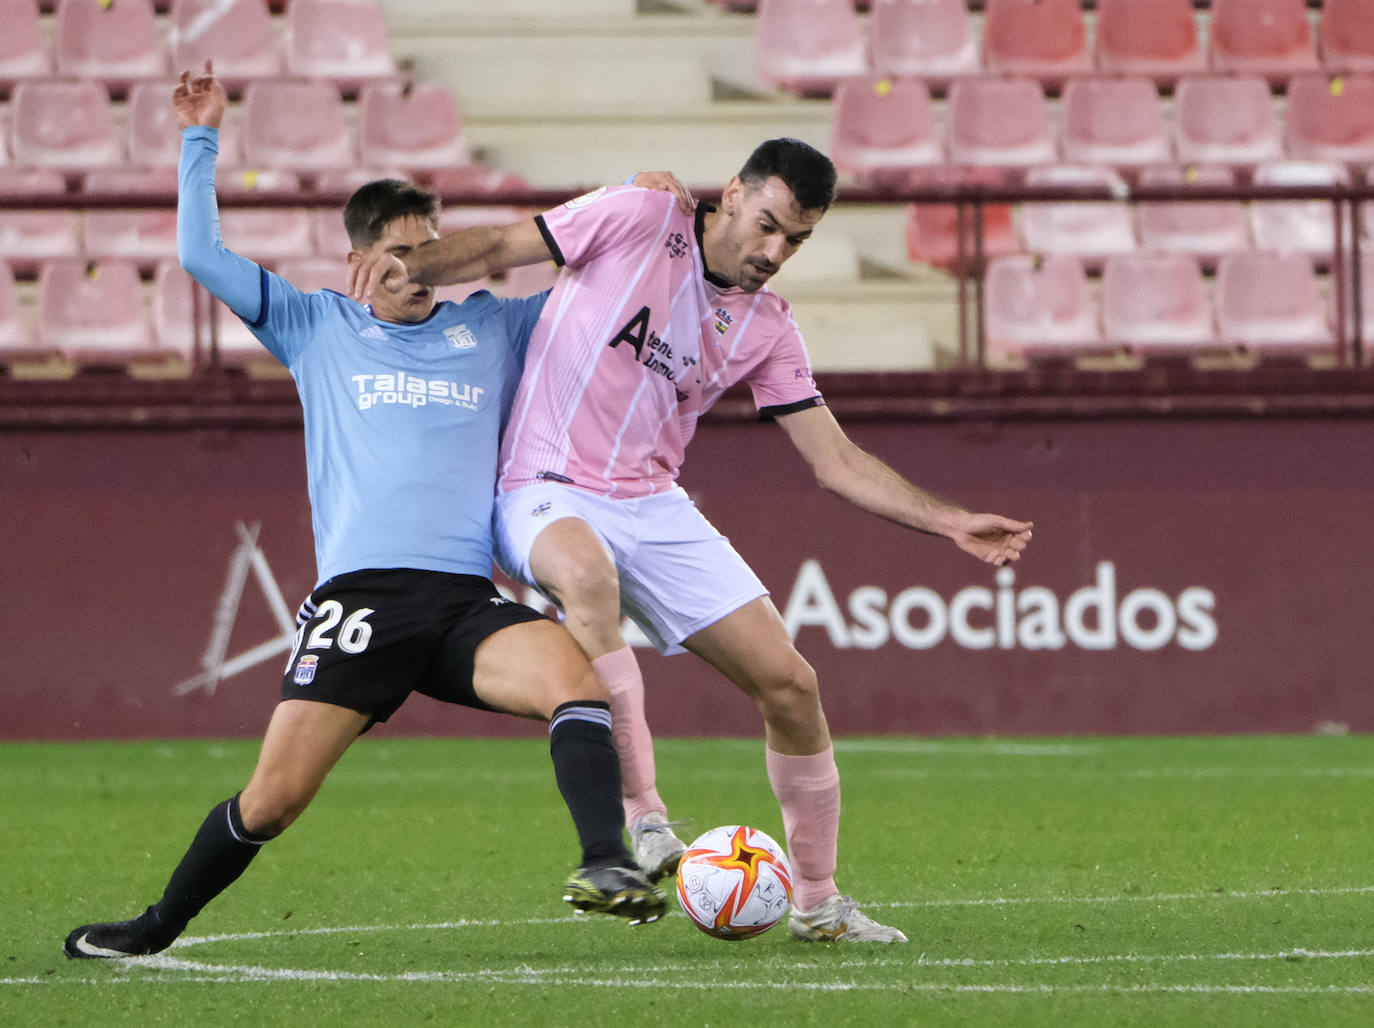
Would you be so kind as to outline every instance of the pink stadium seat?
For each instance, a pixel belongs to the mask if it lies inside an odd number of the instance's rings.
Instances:
[[[1282,79],[1316,67],[1316,58],[1305,0],[1212,0],[1210,11],[1210,62],[1215,71],[1261,75]]]
[[[308,257],[281,261],[276,272],[302,292],[314,292],[326,288],[341,293],[346,286],[347,266],[344,260],[338,258]]]
[[[245,163],[264,168],[276,167],[301,171],[346,167],[355,163],[351,136],[345,123],[341,96],[337,87],[330,82],[315,80],[264,80],[250,83],[244,91],[242,141]]]
[[[173,6],[169,41],[173,70],[201,70],[207,58],[213,60],[215,73],[229,90],[238,93],[252,79],[277,77],[283,74],[284,66],[271,14],[264,0],[177,0]]]
[[[59,75],[98,80],[119,97],[133,80],[167,76],[169,72],[151,0],[59,0],[54,17],[53,48],[55,67]]]
[[[38,6],[33,0],[0,0],[0,23],[7,27],[0,39],[0,82],[7,90],[18,79],[49,77],[52,72],[48,41],[43,29]]]
[[[519,175],[478,164],[472,164],[453,168],[437,169],[426,176],[431,189],[440,194],[455,193],[493,194],[506,190],[528,189],[528,184]]]
[[[11,154],[15,165],[56,168],[74,171],[123,163],[123,153],[117,136],[109,95],[101,83],[91,80],[24,80],[15,85],[11,100]]]
[[[384,12],[381,5],[371,0],[292,0],[286,10],[285,58],[288,76],[331,79],[344,91],[351,93],[368,81],[396,76],[397,70],[391,51]]]
[[[126,114],[125,130],[129,165],[141,168],[176,167],[179,158],[181,138],[170,99],[175,83],[170,80],[144,80],[131,85],[125,106]]]
[[[943,163],[943,151],[936,126],[934,109],[927,86],[919,80],[861,77],[843,80],[836,90],[832,104],[832,137],[830,154],[838,169],[877,184],[894,179],[902,180],[905,172],[914,167]]]
[[[1158,82],[1175,80],[1182,75],[1196,74],[1205,70],[1206,62],[1199,43],[1199,34],[1191,0],[1098,0],[1095,55],[1099,72],[1106,74],[1149,77]]]
[[[271,267],[280,261],[315,256],[313,211],[303,207],[232,207],[221,203],[220,218],[222,239],[226,246],[243,256]],[[238,200],[251,198],[256,193],[289,193],[301,190],[299,176],[287,170],[226,169],[217,176],[218,193],[222,199]]]
[[[984,287],[985,335],[988,357],[993,360],[1059,355],[1068,356],[1100,349],[1102,341],[1095,307],[1091,299],[1082,263],[1071,257],[1005,256],[994,259],[989,265]]]
[[[57,209],[42,210],[0,209],[0,259],[6,260],[14,271],[27,274],[35,273],[39,260],[57,257],[78,257],[82,252],[80,233],[80,215],[73,211]],[[0,167],[0,194],[7,197],[26,196],[59,196],[66,192],[65,179],[60,172],[50,169]]]
[[[1063,94],[1063,152],[1066,160],[1088,164],[1102,164],[1120,168],[1132,168],[1170,160],[1171,152],[1165,129],[1162,107],[1154,85],[1146,79],[1127,79],[1081,78],[1069,82]]]
[[[1253,201],[1250,206],[1252,238],[1257,249],[1304,253],[1314,257],[1330,256],[1334,252],[1335,238],[1332,203],[1320,200],[1296,201]],[[1281,161],[1261,165],[1255,170],[1254,181],[1259,186],[1341,186],[1349,184],[1349,174],[1343,166],[1309,161]]]
[[[1184,163],[1251,165],[1281,157],[1280,125],[1268,85],[1262,77],[1238,76],[1207,76],[1182,79],[1178,84],[1175,100],[1177,158]]]
[[[983,52],[987,72],[1036,78],[1048,83],[1061,82],[1069,75],[1088,73],[1092,67],[1079,0],[987,0],[985,8]]]
[[[1346,76],[1310,75],[1295,77],[1289,84],[1287,92],[1288,103],[1285,120],[1287,153],[1294,158],[1362,164],[1374,164],[1374,74],[1356,73]]]
[[[980,70],[980,60],[966,0],[872,0],[869,24],[870,57],[873,70],[877,75],[918,77],[929,82],[944,83],[956,77],[977,74]]]
[[[1024,204],[1021,209],[1021,230],[1025,248],[1034,253],[1073,255],[1092,265],[1099,264],[1106,256],[1130,252],[1136,248],[1130,209],[1123,203],[1069,202],[1038,202]],[[1070,187],[1105,188],[1125,196],[1126,184],[1118,175],[1106,168],[1074,165],[1048,165],[1031,169],[1026,180],[1028,186],[1049,188]]]
[[[1332,333],[1314,270],[1308,258],[1297,254],[1278,254],[1256,251],[1226,255],[1219,263],[1216,284],[1216,297],[1218,332],[1222,342],[1266,352],[1297,352],[1328,349],[1333,345]]]
[[[195,318],[196,309],[192,291],[198,287],[189,274],[175,261],[165,261],[159,265],[155,276],[152,303],[152,318],[156,339],[161,347],[192,363],[198,362],[195,348],[197,324],[200,329],[201,362],[208,359],[210,346],[210,319],[216,319],[218,351],[221,365],[240,366],[247,364],[276,365],[276,361],[240,320],[225,306],[202,289],[199,304],[199,321]]]
[[[1250,245],[1248,225],[1244,204],[1238,201],[1141,203],[1138,209],[1138,232],[1142,249],[1180,252],[1193,255],[1209,266],[1225,253],[1248,249]],[[1228,187],[1235,185],[1235,176],[1228,168],[1214,166],[1200,167],[1169,165],[1143,169],[1139,179],[1140,186],[1181,186]]]
[[[464,135],[457,102],[451,91],[439,84],[390,82],[368,84],[360,92],[358,138],[360,158],[364,164],[426,170],[470,163],[471,157]]]
[[[120,260],[57,259],[45,262],[39,270],[36,307],[37,333],[40,344],[51,346],[79,365],[106,367],[160,360],[167,355],[154,344],[145,307],[138,269],[133,262]]]
[[[930,265],[957,273],[966,273],[974,253],[974,221],[972,208],[966,208],[964,230],[964,255],[962,265],[959,254],[959,228],[957,206],[950,204],[921,203],[908,205],[906,216],[905,239],[908,255],[913,262]],[[1008,204],[993,204],[984,206],[984,258],[1020,252],[1020,244],[1013,225],[1012,210]],[[994,169],[959,169],[947,166],[920,170],[913,176],[912,185],[999,184],[1003,177]]]
[[[1179,253],[1137,253],[1113,256],[1106,261],[1103,273],[1101,306],[1104,338],[1109,344],[1128,347],[1141,353],[1167,353],[1181,348],[1198,348],[1216,344],[1215,328],[1201,268],[1193,257]]]
[[[953,164],[976,166],[1026,166],[1054,162],[1058,156],[1051,135],[1048,109],[1042,87],[1033,80],[980,78],[957,80],[950,89],[947,143],[949,160]]]
[[[25,318],[15,282],[13,270],[7,262],[0,260],[0,366],[23,360],[43,359],[54,355],[54,351],[37,346]]]
[[[755,68],[763,79],[783,89],[803,94],[830,93],[841,79],[867,73],[867,59],[859,22],[851,0],[760,0],[755,20]]]
[[[1367,72],[1374,71],[1374,5],[1367,0],[1325,0],[1322,9],[1319,32],[1322,65],[1329,71],[1348,72],[1360,71]]]
[[[107,208],[87,210],[84,216],[85,253],[89,256],[99,258],[121,257],[135,261],[151,272],[159,260],[177,257],[175,205],[156,209]],[[84,191],[91,194],[163,193],[173,198],[177,191],[177,174],[174,168],[144,169],[111,168],[91,170],[84,179]]]

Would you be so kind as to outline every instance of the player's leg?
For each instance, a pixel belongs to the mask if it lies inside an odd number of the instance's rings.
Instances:
[[[211,809],[171,877],[160,900],[130,921],[85,925],[70,933],[64,947],[67,957],[126,957],[158,952],[170,945],[184,930],[188,922],[244,872],[263,844],[282,832],[307,805],[339,757],[367,725],[369,716],[331,704],[287,699],[278,704],[265,735],[257,766],[245,790]]]
[[[792,936],[807,941],[907,941],[901,932],[870,920],[848,897],[840,896],[834,882],[841,801],[840,781],[814,670],[796,650],[773,603],[761,596],[684,640],[683,645],[721,671],[754,701],[765,719],[767,774],[782,811],[787,846],[794,872],[794,912],[788,923]]]

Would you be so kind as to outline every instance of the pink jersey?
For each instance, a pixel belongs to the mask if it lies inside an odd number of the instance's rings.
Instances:
[[[699,417],[735,382],[747,381],[760,412],[768,416],[820,404],[806,349],[785,300],[765,288],[751,294],[706,276],[699,239],[705,211],[684,216],[669,193],[626,187],[599,189],[540,216],[539,222],[558,262],[565,266],[535,328],[504,439],[498,490],[505,492],[541,479],[565,482],[620,499],[660,493],[673,486]]]

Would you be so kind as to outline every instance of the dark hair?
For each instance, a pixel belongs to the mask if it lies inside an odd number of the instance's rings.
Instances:
[[[414,216],[431,223],[437,230],[439,207],[438,195],[413,184],[395,179],[382,179],[365,184],[353,193],[346,205],[343,214],[346,231],[353,246],[361,250],[368,249],[379,239],[389,224],[399,218]]]
[[[805,210],[816,209],[827,210],[834,200],[836,183],[835,167],[829,158],[809,144],[793,138],[779,138],[766,141],[758,146],[750,156],[739,173],[739,178],[749,187],[757,186],[770,177],[778,177],[791,190],[799,206]]]

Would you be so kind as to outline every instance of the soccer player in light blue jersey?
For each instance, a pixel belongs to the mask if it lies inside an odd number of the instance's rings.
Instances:
[[[183,136],[179,173],[178,242],[182,266],[244,321],[264,345],[290,369],[301,397],[319,582],[301,609],[300,627],[255,770],[243,791],[211,810],[157,902],[129,921],[81,926],[64,943],[68,957],[125,957],[159,952],[174,942],[197,912],[242,874],[261,847],[296,820],[348,746],[375,723],[386,720],[414,690],[447,702],[548,721],[554,774],[580,838],[582,862],[564,884],[564,898],[578,909],[615,914],[636,923],[658,920],[667,900],[636,866],[624,844],[620,778],[605,687],[564,627],[499,595],[491,581],[491,525],[500,434],[545,295],[505,301],[481,290],[461,304],[437,303],[433,288],[416,285],[382,295],[369,307],[328,289],[309,294],[225,248],[219,236],[214,171],[225,96],[208,63],[203,75],[183,74],[172,98]],[[343,212],[355,263],[369,253],[402,254],[437,235],[437,198],[413,185],[387,179],[362,186]]]

